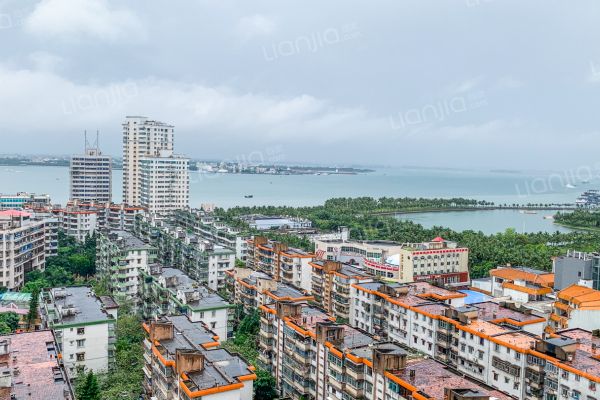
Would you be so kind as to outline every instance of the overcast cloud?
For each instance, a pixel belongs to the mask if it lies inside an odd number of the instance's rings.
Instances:
[[[0,153],[48,153],[67,154],[81,151],[83,129],[101,131],[101,146],[106,153],[121,156],[121,123],[125,115],[144,115],[176,125],[176,151],[195,158],[228,159],[277,147],[286,161],[329,164],[464,166],[549,169],[596,163],[600,140],[600,2],[480,0],[301,1],[155,0],[136,1],[114,0],[0,0],[0,119],[2,123]]]

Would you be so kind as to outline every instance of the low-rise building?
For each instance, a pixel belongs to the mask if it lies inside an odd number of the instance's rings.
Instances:
[[[58,349],[69,377],[74,378],[85,371],[106,372],[114,364],[115,350],[114,346],[116,341],[115,332],[115,321],[116,317],[113,306],[114,301],[109,302],[107,307],[114,312],[109,313],[101,298],[95,296],[90,287],[77,287],[55,288],[44,290],[40,296],[40,313],[44,328],[52,329],[55,335]]]
[[[239,218],[247,223],[251,229],[262,230],[298,229],[311,228],[312,226],[312,222],[306,218],[287,216],[275,216],[253,215],[246,215]]]
[[[600,267],[600,254],[596,253],[589,253],[574,251],[570,251],[565,255],[553,258],[553,272],[555,275],[554,290],[562,290],[574,284],[592,287],[600,291],[600,283],[598,278]]]
[[[38,400],[74,400],[73,391],[65,372],[62,367],[52,331],[48,330],[0,336],[0,398],[15,400],[25,399]]]
[[[97,273],[102,279],[106,279],[111,293],[119,302],[124,301],[132,302],[134,308],[139,305],[138,289],[140,282],[140,270],[149,270],[149,265],[155,262],[157,251],[129,232],[123,231],[112,231],[108,233],[100,233],[97,238],[96,265]]]
[[[342,239],[320,240],[314,240],[316,258],[325,260],[338,261],[349,264],[365,267],[364,260],[368,260],[379,263],[384,263],[388,256],[401,252],[402,244],[398,242],[378,240],[370,241],[365,241],[349,240],[345,234]],[[393,272],[390,271],[391,277],[386,273],[383,277],[393,278]]]
[[[223,340],[232,336],[233,305],[226,301],[215,292],[199,284],[183,272],[174,268],[168,268],[157,265],[151,265],[148,270],[141,270],[140,296],[142,303],[141,309],[142,315],[145,319],[151,319],[163,316],[176,315],[187,315],[192,322],[202,321]]]
[[[45,270],[46,257],[56,255],[58,238],[56,222],[53,218],[41,218],[32,213],[15,210],[0,211],[0,287],[15,290],[20,288],[24,283],[25,275],[33,270],[41,271]]]
[[[576,285],[573,285],[560,291],[556,295],[556,300],[553,305],[553,309],[549,319],[549,326],[554,330],[558,330],[578,328],[592,331],[600,328],[600,291],[588,287]]]
[[[359,267],[337,261],[329,261],[315,260],[309,264],[312,268],[312,276],[311,293],[318,304],[326,311],[335,317],[340,318],[345,321],[349,321],[350,316],[351,298],[351,287],[353,284],[360,283],[372,282],[374,278]]]
[[[525,267],[499,267],[490,271],[490,275],[492,279],[491,288],[491,296],[508,298],[516,302],[525,303],[532,301],[539,301],[547,299],[547,296],[553,292],[554,278],[554,274],[549,272]]]
[[[229,294],[229,298],[236,304],[241,304],[246,313],[251,313],[263,304],[268,304],[278,300],[301,301],[306,301],[313,300],[315,298],[295,288],[275,280],[270,276],[262,272],[252,270],[248,268],[237,268],[227,273],[228,281],[226,289]]]
[[[263,236],[256,236],[252,239],[249,239],[249,254],[246,261],[248,267],[267,273],[276,280],[299,288],[306,291],[311,291],[311,268],[309,264],[314,258],[314,254],[309,253],[299,249],[292,248],[284,243],[273,241]]]
[[[468,256],[468,248],[460,247],[456,242],[445,240],[439,236],[429,242],[404,244],[399,252],[386,258],[383,263],[366,259],[365,266],[370,273],[389,278],[392,272],[391,279],[403,283],[419,281],[435,282],[446,285],[464,285],[469,283]]]
[[[249,365],[243,358],[219,347],[213,332],[200,322],[192,322],[185,316],[173,316],[143,324],[148,336],[144,341],[145,354],[144,352],[145,365],[143,369],[145,377],[143,385],[148,397],[171,400],[187,400],[198,398],[205,400],[251,400],[253,396],[253,381],[257,378],[253,366]]]
[[[51,202],[50,196],[46,194],[36,195],[35,193],[19,192],[15,194],[0,194],[0,210],[15,209],[21,209],[27,206],[30,207],[45,207],[50,206]]]

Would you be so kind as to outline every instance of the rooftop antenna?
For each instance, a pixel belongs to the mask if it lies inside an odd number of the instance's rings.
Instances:
[[[98,155],[100,154],[99,145],[99,130],[96,131],[96,137],[95,141],[92,146],[88,140],[87,135],[87,130],[84,130],[85,148],[85,152],[86,154],[91,151]]]

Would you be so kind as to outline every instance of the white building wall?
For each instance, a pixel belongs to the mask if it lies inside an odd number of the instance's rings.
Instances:
[[[215,334],[219,336],[219,342],[227,340],[228,308],[222,308],[224,309],[208,310],[201,311],[191,310],[188,314],[192,322],[196,322],[201,321],[205,323],[208,327],[210,329],[215,332]]]
[[[77,366],[83,366],[85,371],[104,372],[108,370],[108,349],[109,323],[104,323],[93,325],[85,325],[78,327],[68,327],[57,330],[61,332],[62,340],[62,355],[65,366],[71,377],[77,377]],[[77,361],[77,353],[84,353],[84,361]],[[78,340],[84,340],[84,346],[78,345]],[[83,333],[79,334],[77,329],[83,329]]]

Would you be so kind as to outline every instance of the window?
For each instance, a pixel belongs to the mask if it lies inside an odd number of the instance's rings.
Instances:
[[[82,335],[85,334],[85,328],[83,327],[79,327],[81,328],[77,328],[77,333],[78,335]]]
[[[81,352],[83,353],[77,353],[76,356],[77,361],[85,361],[85,353]]]
[[[85,346],[85,339],[81,339],[77,340],[77,347],[80,348]]]
[[[494,372],[493,373],[493,377],[494,381],[498,381],[498,377],[499,377],[498,373]]]

